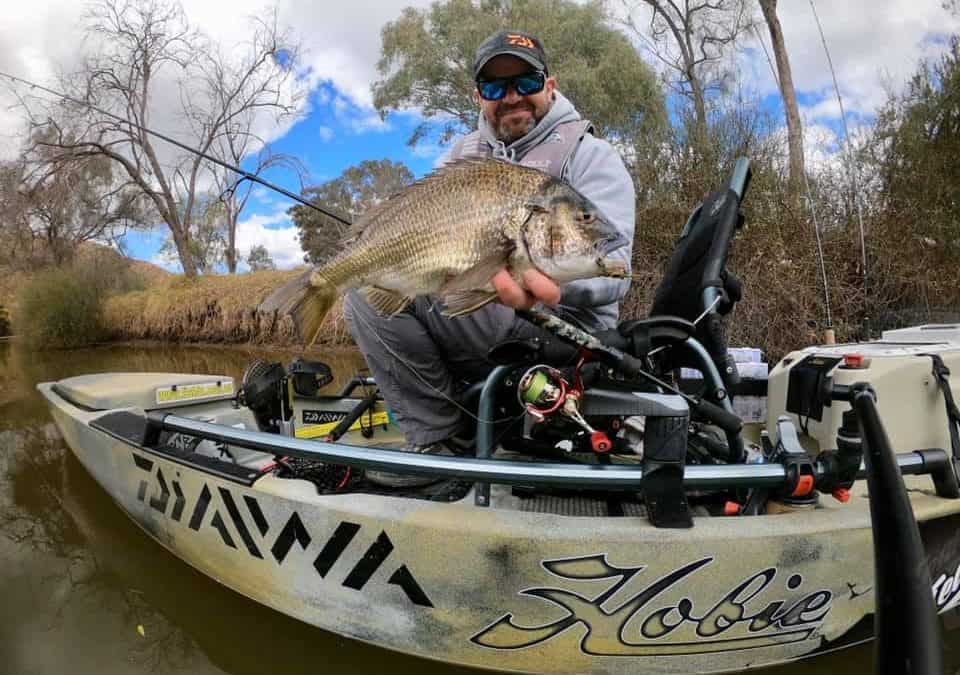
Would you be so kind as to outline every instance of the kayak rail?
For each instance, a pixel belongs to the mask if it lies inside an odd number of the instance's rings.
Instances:
[[[147,414],[147,423],[142,445],[149,447],[158,445],[161,431],[178,433],[276,455],[282,455],[363,469],[498,484],[547,486],[615,491],[640,489],[644,473],[641,465],[513,461],[499,459],[427,455],[297,438],[219,425],[160,411],[152,411]],[[787,469],[780,463],[755,464],[687,465],[684,470],[683,486],[690,489],[745,488],[777,488],[793,480]],[[929,449],[896,454],[896,462],[902,475],[932,474],[936,480],[937,475],[952,468],[949,455],[943,449]],[[828,472],[823,462],[814,462],[816,481],[826,476]],[[856,478],[861,479],[868,475],[862,464]]]

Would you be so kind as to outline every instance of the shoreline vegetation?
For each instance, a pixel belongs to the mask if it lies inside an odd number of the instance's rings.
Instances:
[[[74,348],[103,343],[154,342],[168,344],[244,345],[304,349],[291,318],[260,309],[262,302],[276,289],[306,270],[269,270],[229,275],[202,275],[192,278],[170,273],[150,263],[129,259],[112,249],[88,243],[69,266],[30,272],[8,270],[0,276],[0,304],[18,341],[36,349]],[[791,257],[786,256],[794,225],[760,207],[747,215],[756,221],[739,235],[732,264],[746,291],[728,323],[731,345],[762,348],[771,364],[792,350],[822,342],[822,323],[811,319],[820,313],[814,253],[809,247],[793,248]],[[863,299],[855,281],[857,251],[851,230],[833,230],[824,238],[825,250],[834,263],[828,271],[836,305],[833,320],[838,342],[877,338],[882,329],[960,319],[960,284],[950,256],[905,257],[893,243],[900,240],[900,228],[874,228],[876,275],[870,302],[869,333],[864,333]],[[635,281],[622,306],[620,318],[645,317],[675,238],[675,223],[683,220],[683,209],[646,208],[638,214],[639,229],[634,252]],[[338,302],[325,320],[313,349],[353,346]]]
[[[6,275],[7,283],[0,285],[0,304],[10,316],[11,333],[33,348],[73,348],[105,342],[155,341],[165,343],[244,344],[298,347],[303,346],[291,318],[272,311],[261,311],[260,304],[274,290],[305,271],[301,269],[282,271],[269,270],[235,275],[204,275],[193,278],[167,272],[149,263],[131,260],[106,247],[90,246],[69,267]],[[338,302],[325,319],[316,346],[352,345]]]

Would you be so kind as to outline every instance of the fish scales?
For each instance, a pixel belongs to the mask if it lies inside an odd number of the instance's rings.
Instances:
[[[370,236],[362,237],[356,247],[344,251],[324,270],[318,272],[335,286],[355,277],[365,280],[370,271],[385,269],[400,260],[395,273],[399,276],[411,276],[425,283],[452,275],[470,268],[482,254],[498,244],[504,235],[506,215],[521,206],[524,198],[534,193],[546,176],[531,170],[522,170],[524,180],[511,179],[512,172],[502,172],[503,163],[474,165],[475,171],[464,171],[447,185],[439,180],[426,180],[422,190],[410,189],[377,210],[366,226]]]
[[[497,160],[459,162],[420,181],[367,211],[350,232],[353,237],[341,252],[309,276],[310,289],[295,290],[278,303],[292,314],[304,338],[314,337],[324,314],[339,293],[348,288],[361,288],[376,310],[390,315],[401,310],[417,295],[438,294],[446,314],[454,316],[476,309],[496,298],[490,280],[498,269],[506,268],[520,281],[524,270],[533,267],[560,282],[600,275],[623,276],[623,263],[609,263],[602,255],[626,242],[588,200],[566,183],[537,170]]]

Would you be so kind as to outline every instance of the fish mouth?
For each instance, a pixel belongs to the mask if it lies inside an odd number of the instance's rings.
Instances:
[[[596,249],[597,254],[602,257],[606,256],[629,243],[626,237],[618,231],[614,231],[597,242]]]
[[[598,242],[596,248],[596,264],[602,276],[619,279],[628,278],[627,262],[619,258],[612,257],[608,255],[628,244],[628,240],[624,235],[607,224],[609,234]]]

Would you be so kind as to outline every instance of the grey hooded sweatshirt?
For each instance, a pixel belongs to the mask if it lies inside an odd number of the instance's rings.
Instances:
[[[603,217],[621,232],[629,243],[609,255],[625,262],[629,271],[635,227],[635,194],[632,180],[616,150],[607,142],[585,132],[562,169],[559,177],[567,181],[598,208]],[[561,299],[555,313],[590,331],[615,327],[619,314],[618,304],[629,288],[629,281],[599,277],[566,283],[561,286]],[[570,102],[560,92],[555,92],[556,99],[547,114],[528,134],[506,146],[498,140],[481,113],[478,122],[478,130],[469,136],[477,136],[489,156],[522,163],[524,157],[532,148],[555,139],[552,135],[558,125],[583,119]],[[445,165],[462,157],[463,142],[455,144],[440,163]]]

